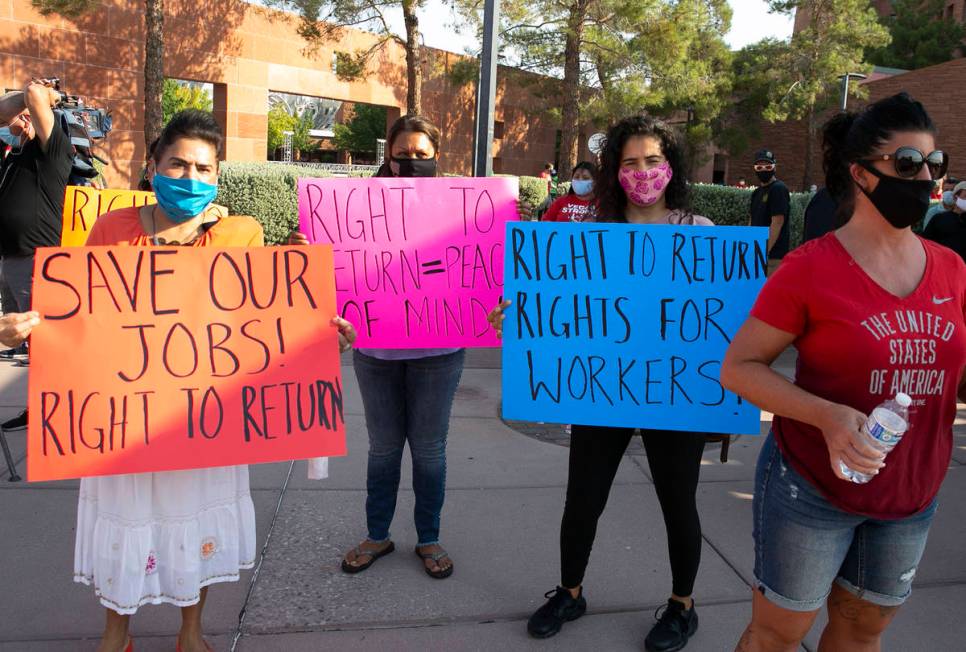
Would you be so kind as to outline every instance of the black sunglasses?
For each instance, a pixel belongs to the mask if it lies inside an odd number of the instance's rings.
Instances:
[[[911,178],[917,176],[924,164],[928,166],[931,176],[935,180],[944,176],[948,168],[949,158],[948,154],[940,150],[934,151],[927,155],[912,147],[904,146],[898,148],[895,153],[868,157],[859,161],[869,163],[876,161],[893,161],[895,170],[898,176],[904,178]]]

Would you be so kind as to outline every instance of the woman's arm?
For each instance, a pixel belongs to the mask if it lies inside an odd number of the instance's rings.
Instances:
[[[0,317],[0,344],[7,347],[12,348],[16,347],[23,343],[29,336],[31,332],[40,322],[39,313],[33,311],[24,313],[9,313]]]
[[[793,334],[777,329],[754,317],[750,317],[734,337],[722,365],[721,380],[724,386],[762,409],[818,428],[822,433],[829,451],[832,469],[839,478],[846,479],[839,469],[839,460],[852,469],[867,474],[875,474],[882,465],[883,454],[868,443],[861,430],[867,416],[850,407],[823,399],[800,388],[772,369],[770,365],[795,340]]]

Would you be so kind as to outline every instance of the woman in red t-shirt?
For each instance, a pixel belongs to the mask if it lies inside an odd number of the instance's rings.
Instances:
[[[823,604],[828,605],[829,621],[822,635],[820,650],[879,650],[879,637],[908,596],[936,507],[935,498],[950,460],[957,395],[964,396],[962,379],[966,355],[966,267],[955,253],[917,237],[910,229],[926,212],[933,180],[944,176],[949,158],[935,147],[935,127],[923,107],[904,93],[878,101],[857,114],[838,114],[824,129],[826,183],[847,222],[840,228],[793,251],[764,286],[748,320],[733,340],[722,368],[722,384],[776,416],[759,458],[753,507],[756,560],[752,620],[737,647],[742,650],[797,650]],[[912,397],[910,427],[885,462],[861,428],[876,405],[902,392]],[[794,383],[769,368],[771,363],[791,344],[799,351]],[[866,484],[852,484],[840,470],[840,461],[853,470],[876,476]]]
[[[594,210],[592,205],[596,172],[595,166],[591,162],[583,161],[575,166],[572,173],[570,190],[564,195],[555,200],[541,218],[541,221],[560,222],[575,222],[594,221]]]

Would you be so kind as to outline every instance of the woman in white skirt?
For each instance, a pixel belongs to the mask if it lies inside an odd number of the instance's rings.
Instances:
[[[202,635],[202,613],[209,584],[239,580],[239,570],[253,567],[256,555],[255,513],[250,494],[248,467],[237,466],[192,470],[83,478],[80,485],[74,567],[74,580],[91,586],[106,610],[106,626],[97,652],[131,652],[134,646],[128,634],[129,619],[142,605],[168,603],[182,608],[182,623],[177,642],[178,652],[206,652],[211,650]],[[177,114],[164,129],[147,167],[158,205],[116,210],[99,218],[91,233],[87,245],[262,246],[264,237],[260,225],[249,217],[224,217],[209,208],[217,192],[218,161],[224,139],[211,113],[189,110]],[[0,335],[10,340],[26,337],[38,320],[35,312],[8,317],[0,326]],[[356,333],[349,322],[334,317],[342,351],[350,349]]]

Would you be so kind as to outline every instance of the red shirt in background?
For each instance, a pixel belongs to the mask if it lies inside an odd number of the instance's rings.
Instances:
[[[590,199],[582,200],[575,194],[571,193],[567,193],[553,202],[541,218],[541,221],[564,222],[576,222],[593,221],[594,214]]]
[[[906,518],[928,506],[938,491],[951,458],[953,423],[956,415],[957,391],[966,360],[966,265],[953,251],[921,239],[927,258],[925,273],[918,287],[906,298],[897,298],[873,281],[851,257],[833,232],[807,243],[790,253],[762,290],[752,310],[752,316],[780,330],[794,334],[798,358],[795,384],[817,396],[852,407],[868,415],[880,403],[901,391],[911,395],[910,428],[887,459],[886,466],[868,484],[855,484],[837,478],[832,471],[828,450],[821,432],[812,426],[777,415],[772,426],[780,449],[795,469],[841,509],[879,519]]]

